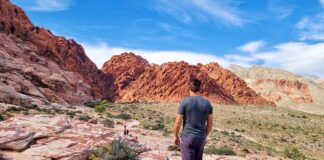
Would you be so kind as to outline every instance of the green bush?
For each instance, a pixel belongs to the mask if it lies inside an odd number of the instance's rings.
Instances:
[[[101,101],[95,104],[95,108],[94,106],[96,112],[100,113],[104,113],[106,108],[107,102],[108,101],[104,100],[102,101]]]
[[[113,121],[109,119],[106,119],[102,121],[102,124],[106,127],[110,128],[114,128],[114,121]]]
[[[214,146],[210,146],[208,147],[203,151],[207,154],[211,154],[222,155],[236,155],[232,148],[230,148],[226,146],[217,148]]]
[[[103,105],[99,105],[95,106],[95,111],[99,113],[103,113],[105,110],[105,106]]]
[[[290,158],[294,160],[302,160],[306,159],[305,155],[296,148],[285,148],[285,149],[284,153],[287,158]]]
[[[125,113],[121,113],[115,116],[114,117],[114,118],[126,120],[130,119],[133,117],[129,114]]]

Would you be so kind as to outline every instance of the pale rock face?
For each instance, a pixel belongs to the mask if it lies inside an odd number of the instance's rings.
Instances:
[[[15,154],[9,153],[5,154],[10,158],[17,159],[24,157],[32,157],[48,159],[85,159],[89,152],[98,147],[106,145],[112,142],[117,137],[113,129],[107,128],[100,124],[93,124],[77,120],[70,119],[64,116],[44,115],[34,115],[22,117],[20,116],[14,117],[0,123],[0,149],[3,149],[15,151],[22,151]]]
[[[273,102],[278,106],[307,112],[317,114],[324,114],[324,93],[323,80],[317,77],[309,76],[302,76],[294,74],[290,72],[278,69],[270,68],[259,66],[254,66],[250,68],[245,68],[234,65],[231,65],[228,69],[238,75],[246,81],[248,86],[254,90],[263,97],[269,101]]]

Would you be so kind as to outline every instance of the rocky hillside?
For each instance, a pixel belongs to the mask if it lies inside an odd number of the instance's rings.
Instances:
[[[63,37],[53,35],[50,31],[32,24],[22,9],[14,5],[8,0],[0,0],[0,84],[0,101],[3,102],[22,105],[29,105],[31,102],[40,104],[57,103],[65,105],[70,104],[79,104],[90,99],[100,98],[107,98],[105,89],[108,89],[109,78],[105,76],[98,70],[96,66],[86,55],[83,48],[73,40],[68,40]]]
[[[312,113],[324,114],[324,95],[323,80],[315,77],[297,75],[290,72],[272,68],[268,68],[259,66],[254,66],[250,68],[245,68],[235,65],[231,65],[229,68],[231,71],[238,75],[242,78],[247,82],[248,86],[264,97],[266,99],[273,102],[279,106],[300,110]]]
[[[122,53],[124,54],[114,56],[103,65],[102,71],[114,78],[114,87],[115,93],[114,98],[116,101],[127,102],[145,101],[146,102],[163,102],[178,101],[189,94],[188,81],[190,77],[196,77],[202,80],[203,84],[201,94],[208,98],[215,103],[229,103],[248,104],[273,105],[262,98],[246,85],[244,81],[231,72],[220,67],[217,63],[213,63],[205,65],[190,65],[185,62],[171,62],[160,65],[151,65],[143,58],[132,53]]]

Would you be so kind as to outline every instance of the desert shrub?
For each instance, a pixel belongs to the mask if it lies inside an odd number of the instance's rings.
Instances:
[[[245,147],[242,149],[242,152],[246,153],[250,153],[249,149]]]
[[[103,105],[99,105],[95,106],[95,111],[99,113],[103,113],[105,110],[105,106]]]
[[[102,123],[105,127],[112,128],[114,128],[114,121],[107,118],[108,119],[103,120]]]
[[[107,108],[105,108],[107,104],[107,102],[108,101],[104,100],[99,102],[95,105],[95,111],[99,113],[101,113],[105,112],[105,109]]]
[[[116,140],[112,143],[111,154],[117,158],[119,160],[133,160],[137,159],[138,155],[136,152],[134,152],[132,148],[126,143],[120,139],[118,140]]]
[[[229,134],[229,132],[225,131],[221,131],[222,134],[228,136]]]
[[[180,151],[179,147],[175,145],[172,145],[168,146],[168,151]]]
[[[232,148],[230,148],[226,146],[217,148],[218,147],[212,146],[207,147],[204,151],[206,154],[210,154],[223,155],[235,155],[235,153]]]
[[[84,105],[91,108],[95,108],[95,106],[99,103],[95,101],[88,101],[84,103]]]
[[[27,109],[20,107],[10,106],[12,107],[7,108],[7,111],[10,112],[16,112],[27,111]]]
[[[85,114],[84,114],[80,116],[79,115],[79,120],[85,121],[89,121],[87,120],[91,119],[91,117]]]
[[[3,115],[2,114],[1,112],[0,115],[0,121],[3,121],[4,119]]]
[[[149,121],[145,122],[142,123],[144,124],[142,124],[144,129],[155,130],[161,130],[165,128],[165,127],[164,123],[158,120],[154,122]]]
[[[114,118],[126,120],[130,119],[133,117],[129,114],[125,113],[121,113],[115,116],[114,117]]]
[[[302,160],[306,159],[305,155],[296,148],[285,148],[284,155],[288,158],[290,158],[294,160]]]

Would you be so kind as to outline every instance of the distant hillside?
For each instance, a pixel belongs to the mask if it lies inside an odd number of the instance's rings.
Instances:
[[[324,93],[323,80],[313,76],[302,76],[294,74],[290,72],[278,69],[270,68],[259,66],[254,66],[250,68],[246,68],[239,66],[235,65],[231,65],[228,70],[230,70],[245,80],[250,88],[254,89],[258,93],[268,100],[273,102],[277,105],[283,107],[319,114],[324,114]]]

